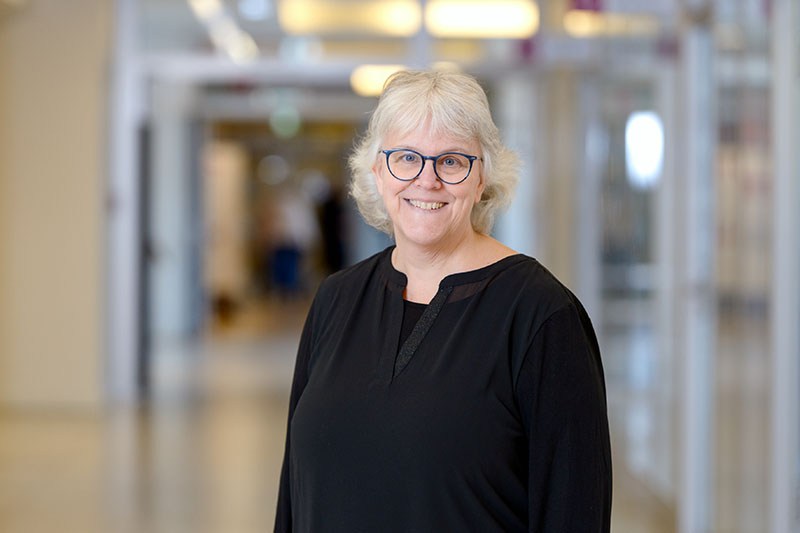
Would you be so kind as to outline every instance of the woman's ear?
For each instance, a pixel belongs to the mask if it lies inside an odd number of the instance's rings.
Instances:
[[[479,174],[479,182],[476,191],[475,196],[474,203],[479,203],[482,197],[482,195],[485,189],[485,179],[483,175],[482,168]]]
[[[376,185],[378,191],[381,196],[383,195],[383,184],[382,179],[379,172],[379,168],[380,164],[378,159],[372,167],[373,178],[374,177]]]

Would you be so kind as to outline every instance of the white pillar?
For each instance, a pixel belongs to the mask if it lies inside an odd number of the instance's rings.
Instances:
[[[152,122],[151,218],[150,222],[154,257],[151,264],[150,317],[154,343],[180,341],[184,339],[191,333],[193,293],[192,260],[192,236],[191,141],[189,115],[193,100],[192,86],[167,80],[158,80],[153,83]]]
[[[602,240],[603,222],[601,216],[601,203],[602,183],[608,156],[608,135],[601,120],[601,100],[602,88],[597,78],[590,75],[585,75],[580,79],[579,90],[580,113],[578,119],[582,125],[578,129],[582,136],[578,145],[582,149],[576,153],[577,165],[576,187],[577,215],[574,243],[575,272],[576,278],[575,291],[593,321],[598,336],[602,336]]]
[[[783,533],[800,530],[798,519],[800,499],[798,420],[800,416],[800,397],[797,392],[800,385],[800,281],[800,174],[798,167],[797,147],[800,91],[798,92],[800,51],[797,30],[800,19],[800,10],[796,1],[778,0],[773,4],[772,53],[772,87],[773,199],[773,273],[771,312],[772,368],[771,407],[770,532]]]
[[[675,338],[678,301],[681,297],[677,292],[677,280],[678,264],[675,258],[675,251],[678,244],[675,216],[677,212],[676,202],[679,194],[678,185],[681,163],[677,146],[682,132],[676,126],[677,113],[676,100],[676,70],[672,64],[660,66],[656,77],[656,109],[661,118],[664,131],[664,159],[661,179],[654,191],[654,262],[656,266],[655,301],[655,335],[659,366],[657,373],[660,374],[658,396],[663,405],[674,406],[676,395],[676,376],[679,365],[675,358],[677,343]],[[661,456],[660,461],[666,461],[669,466],[669,494],[676,495],[677,442],[673,437],[663,448],[668,456]],[[678,428],[674,409],[670,408],[668,419],[661,422],[668,428],[667,434],[672,438]]]
[[[540,99],[538,87],[530,73],[522,73],[517,75],[501,79],[492,90],[497,96],[492,100],[499,106],[495,108],[496,119],[506,146],[517,153],[521,160],[520,178],[513,203],[507,212],[500,216],[496,225],[495,233],[500,241],[519,252],[535,257],[540,252],[538,234],[539,222],[543,217],[537,208],[538,197],[537,182],[541,158],[535,153],[543,144],[536,136],[541,130],[538,123],[538,103]]]
[[[699,533],[711,530],[713,505],[711,475],[713,460],[714,417],[713,412],[714,383],[713,370],[716,331],[715,288],[713,279],[715,239],[714,181],[715,124],[713,89],[713,47],[707,1],[695,0],[686,2],[687,23],[682,32],[680,92],[682,96],[680,123],[683,141],[681,153],[682,166],[674,221],[679,227],[673,252],[676,259],[678,289],[676,331],[676,353],[679,359],[678,396],[680,403],[680,459],[678,491],[678,530],[682,533]]]
[[[107,355],[106,376],[106,390],[110,400],[127,402],[135,400],[139,325],[139,268],[140,264],[139,217],[139,129],[142,122],[142,84],[137,59],[138,9],[136,0],[117,0],[114,25],[115,47],[112,66],[111,103],[109,126],[110,136],[109,178],[107,196],[108,205],[106,243],[106,307],[107,325],[105,342]]]
[[[414,69],[426,69],[431,67],[431,62],[433,57],[432,52],[433,40],[425,23],[425,13],[427,5],[427,0],[418,0],[423,19],[419,30],[410,41],[409,53],[407,59],[407,66]]]

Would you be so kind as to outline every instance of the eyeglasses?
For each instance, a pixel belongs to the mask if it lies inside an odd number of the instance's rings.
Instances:
[[[380,150],[386,155],[387,168],[393,177],[402,181],[410,181],[416,179],[423,171],[427,159],[432,161],[435,174],[442,182],[453,185],[463,182],[470,175],[474,161],[479,160],[484,161],[481,157],[455,152],[449,152],[434,156],[425,156],[413,150],[407,149]]]

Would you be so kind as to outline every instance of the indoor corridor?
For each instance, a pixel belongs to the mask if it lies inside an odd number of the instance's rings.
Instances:
[[[295,352],[313,291],[326,276],[390,246],[392,238],[365,223],[348,191],[352,176],[348,163],[388,77],[402,68],[469,73],[481,84],[504,145],[520,157],[515,197],[490,232],[503,244],[540,261],[579,298],[594,324],[603,357],[613,460],[613,533],[800,533],[800,40],[800,0],[0,0],[0,533],[253,533],[273,530]]]

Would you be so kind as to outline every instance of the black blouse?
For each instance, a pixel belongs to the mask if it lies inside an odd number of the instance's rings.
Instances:
[[[278,532],[407,532],[492,531],[581,532],[610,531],[611,461],[603,371],[597,342],[588,316],[575,296],[533,258],[517,254],[477,270],[454,274],[441,280],[439,291],[401,344],[406,276],[391,266],[392,247],[327,279],[316,294],[301,337],[290,400],[289,421],[275,528]]]

